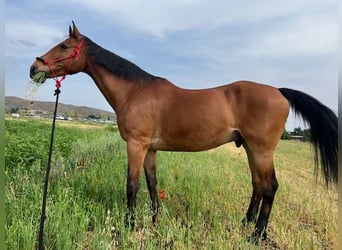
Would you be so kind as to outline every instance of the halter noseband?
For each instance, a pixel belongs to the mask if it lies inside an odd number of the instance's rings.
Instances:
[[[62,77],[59,80],[51,66],[53,64],[64,60],[71,59],[75,58],[75,61],[78,61],[81,49],[84,43],[84,39],[83,38],[77,46],[76,45],[74,51],[68,56],[60,58],[58,58],[54,60],[46,60],[40,57],[36,57],[36,60],[40,61],[48,67],[50,72],[51,73],[53,78],[56,82],[56,86],[58,90],[61,86],[61,82],[66,78],[66,75],[69,71],[71,67],[73,60],[70,60],[68,64],[68,66]]]

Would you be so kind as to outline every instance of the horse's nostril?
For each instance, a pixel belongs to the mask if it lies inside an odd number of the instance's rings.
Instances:
[[[36,73],[36,67],[35,66],[31,66],[30,69],[30,77],[32,78]]]

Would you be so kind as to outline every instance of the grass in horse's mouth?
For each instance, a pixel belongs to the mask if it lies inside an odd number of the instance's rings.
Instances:
[[[47,72],[40,71],[35,74],[29,82],[26,91],[26,97],[30,96],[31,97],[31,101],[34,101],[36,93],[37,93],[39,87],[43,84],[46,79]]]
[[[45,81],[46,77],[46,75],[47,73],[43,71],[40,71],[36,73],[32,78],[30,82],[30,83],[35,85],[39,84],[39,85],[43,83]]]

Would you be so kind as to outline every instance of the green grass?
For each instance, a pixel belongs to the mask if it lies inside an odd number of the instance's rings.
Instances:
[[[62,123],[57,123],[55,148],[50,179],[45,226],[45,245],[47,249],[260,249],[337,249],[337,190],[332,187],[326,189],[320,178],[317,183],[313,173],[313,157],[308,144],[291,141],[282,141],[279,145],[275,158],[276,170],[280,186],[276,196],[269,224],[269,240],[258,246],[251,245],[245,240],[252,231],[254,226],[243,228],[241,222],[247,208],[251,193],[251,180],[247,160],[243,149],[228,145],[210,151],[197,153],[181,153],[159,152],[157,159],[158,188],[165,190],[165,199],[161,200],[161,207],[157,227],[152,226],[149,197],[144,176],[142,176],[138,198],[136,227],[134,231],[127,230],[124,225],[127,161],[124,143],[114,127],[106,126],[88,127],[66,126]],[[6,120],[5,176],[6,180],[6,233],[5,240],[7,249],[35,249],[39,226],[42,193],[50,132],[50,123],[29,120],[25,121]]]
[[[38,90],[41,85],[45,81],[47,72],[37,72],[32,78],[29,82],[26,89],[26,97],[31,97],[31,100],[34,100],[35,98],[35,96]]]

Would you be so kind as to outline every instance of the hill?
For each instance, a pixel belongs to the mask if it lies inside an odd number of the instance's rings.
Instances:
[[[55,102],[36,101],[32,102],[31,100],[24,99],[17,97],[9,96],[5,96],[5,113],[17,113],[27,115],[36,115],[46,117],[52,117],[54,109]],[[77,106],[68,104],[58,103],[58,115],[75,118],[91,117],[100,119],[116,121],[116,116],[114,112],[110,112],[94,108],[83,106]]]

